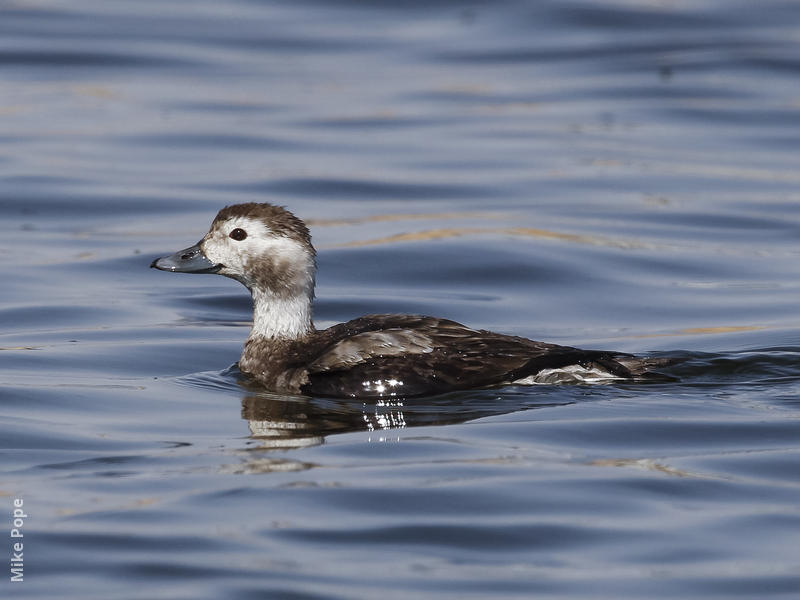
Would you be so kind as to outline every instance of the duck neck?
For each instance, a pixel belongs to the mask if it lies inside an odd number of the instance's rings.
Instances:
[[[308,295],[287,296],[274,293],[270,290],[253,289],[252,294],[254,305],[254,318],[252,330],[248,339],[252,340],[259,339],[289,341],[301,339],[314,331],[312,316],[312,297]]]

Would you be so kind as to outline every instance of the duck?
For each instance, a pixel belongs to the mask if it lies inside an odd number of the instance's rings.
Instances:
[[[449,319],[413,314],[369,314],[319,331],[312,323],[317,254],[307,225],[287,209],[274,204],[253,202],[226,206],[215,217],[209,230],[198,243],[168,256],[154,259],[150,266],[161,271],[198,274],[217,274],[239,281],[251,292],[253,301],[253,325],[238,363],[239,371],[270,392],[288,395],[375,399],[391,397],[433,396],[455,391],[518,384],[591,383],[618,381],[640,381],[659,377],[655,369],[670,364],[668,359],[605,351],[584,350],[481,329],[475,329]]]

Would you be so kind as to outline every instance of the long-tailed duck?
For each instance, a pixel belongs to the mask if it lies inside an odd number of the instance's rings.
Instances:
[[[615,352],[584,350],[471,328],[450,320],[420,315],[382,314],[364,316],[320,331],[314,328],[312,316],[317,256],[305,223],[283,207],[262,203],[248,203],[225,207],[218,213],[209,231],[197,244],[152,262],[151,267],[166,271],[190,273],[216,273],[238,280],[251,291],[254,302],[254,321],[238,367],[270,390],[281,393],[358,398],[431,395],[455,390],[510,384],[585,382],[604,380],[634,380],[652,377],[652,369],[672,362],[661,358],[642,358]]]

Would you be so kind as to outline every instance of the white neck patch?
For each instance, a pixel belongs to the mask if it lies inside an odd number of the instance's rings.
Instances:
[[[254,320],[250,338],[293,339],[301,338],[313,330],[312,317],[312,302],[310,296],[301,296],[285,297],[276,295],[268,290],[253,289],[252,293],[254,302]]]

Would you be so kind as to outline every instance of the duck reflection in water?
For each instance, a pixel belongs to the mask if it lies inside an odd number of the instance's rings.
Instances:
[[[322,444],[328,434],[363,431],[380,433],[373,441],[387,441],[389,431],[405,428],[407,424],[405,419],[403,401],[387,399],[369,403],[341,401],[318,401],[267,393],[245,396],[242,405],[242,416],[248,423],[252,438],[258,440],[260,448],[297,448]]]
[[[520,410],[572,403],[574,399],[566,398],[553,402],[531,404],[532,397],[516,393],[504,393],[500,396],[491,390],[478,390],[470,392],[453,393],[422,399],[388,398],[366,401],[354,399],[337,399],[284,395],[263,391],[252,391],[242,399],[242,418],[248,421],[251,438],[258,441],[258,449],[283,449],[298,448],[322,444],[327,435],[338,433],[367,432],[371,434],[370,441],[390,441],[398,437],[391,432],[410,427],[457,424],[483,417],[501,415]]]

